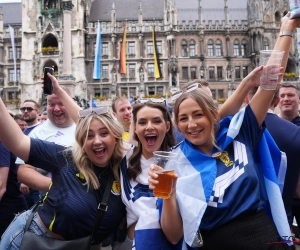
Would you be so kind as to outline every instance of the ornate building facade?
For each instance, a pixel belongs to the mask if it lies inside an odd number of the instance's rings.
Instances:
[[[41,102],[43,98],[40,80],[44,67],[53,67],[59,81],[70,89],[79,99],[88,99],[91,95],[100,100],[110,99],[116,96],[163,96],[177,90],[185,83],[191,80],[200,78],[209,81],[215,99],[221,102],[226,99],[244,77],[254,68],[259,65],[259,50],[272,49],[278,36],[281,18],[289,9],[288,0],[218,0],[214,1],[202,0],[128,0],[124,1],[104,0],[22,0],[22,3],[0,4],[0,60],[0,85],[1,95],[10,109],[16,109],[15,104],[26,99],[34,99]],[[101,79],[97,80],[93,79],[94,58],[98,23],[101,27],[102,38],[101,55]],[[158,79],[154,77],[154,60],[152,38],[152,26],[155,27],[162,76]],[[120,50],[125,24],[127,22],[126,51],[126,62],[127,74],[119,74]],[[295,37],[290,53],[286,73],[297,73],[298,55]],[[14,27],[17,64],[17,81],[13,80],[13,66],[12,49],[8,26]],[[19,11],[19,15],[11,15],[13,11]]]

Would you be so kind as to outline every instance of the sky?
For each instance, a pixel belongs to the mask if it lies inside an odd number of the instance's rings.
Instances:
[[[21,2],[21,0],[0,0],[0,3],[6,3],[17,2]]]

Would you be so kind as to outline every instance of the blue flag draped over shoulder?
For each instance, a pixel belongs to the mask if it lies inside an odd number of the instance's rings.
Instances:
[[[101,63],[100,65],[101,59],[101,42],[102,44],[101,37],[101,26],[99,21],[98,20],[97,34],[95,52],[94,70],[93,78],[96,79],[100,79],[101,77]]]
[[[198,229],[210,198],[211,191],[212,191],[216,176],[216,171],[215,160],[210,156],[206,155],[194,148],[192,144],[186,140],[172,150],[179,155],[177,166],[173,166],[179,177],[177,181],[176,192],[177,203],[183,221],[184,241],[188,244],[183,244],[179,248],[174,246],[173,249],[190,249],[193,243]],[[286,161],[285,154],[281,152],[269,134],[267,130],[265,130],[260,141],[259,146],[260,164],[263,170],[265,189],[270,207],[270,214],[276,226],[278,232],[280,236],[287,236],[291,235],[283,203],[281,196],[280,185],[282,186],[285,175],[286,167]],[[147,234],[147,230],[160,230],[158,211],[141,216],[136,227],[135,235],[136,249],[159,249],[161,248],[151,248],[151,244],[156,240],[150,238],[155,234]],[[221,150],[226,149],[239,133],[244,118],[245,108],[233,117],[227,117],[220,122],[220,129],[216,139],[217,143]],[[143,239],[146,240],[148,248],[142,244]],[[145,223],[146,220],[151,220],[155,223]],[[138,242],[140,246],[144,246],[143,248],[138,248]]]

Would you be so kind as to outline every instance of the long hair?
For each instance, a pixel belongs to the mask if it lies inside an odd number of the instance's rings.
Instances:
[[[160,110],[162,112],[165,123],[169,122],[170,124],[170,128],[168,132],[166,133],[161,145],[160,148],[161,151],[169,151],[170,147],[174,146],[175,144],[175,140],[173,130],[173,125],[171,117],[165,105],[149,101],[145,103],[135,104],[133,106],[133,111],[132,111],[134,127],[136,126],[137,120],[137,114],[139,110],[146,106],[151,108],[155,108]],[[129,160],[129,164],[130,164],[127,170],[127,174],[129,179],[137,180],[136,179],[136,178],[142,171],[141,166],[142,146],[141,142],[138,137],[137,134],[134,134],[134,138],[138,143],[138,145],[134,148],[133,153]]]
[[[215,134],[219,128],[219,116],[217,108],[212,97],[208,95],[208,93],[204,90],[200,88],[198,88],[190,92],[185,92],[175,101],[174,110],[175,122],[178,128],[178,122],[179,107],[180,105],[185,99],[190,98],[194,99],[198,104],[201,108],[205,116],[209,119],[211,128],[211,139],[214,146],[218,148],[218,147],[215,140]]]
[[[112,170],[114,176],[117,182],[121,181],[120,180],[119,173],[119,165],[123,157],[123,153],[125,149],[122,138],[123,129],[121,125],[114,119],[110,113],[98,115],[93,113],[79,120],[75,133],[75,137],[76,141],[74,146],[71,149],[73,157],[74,162],[76,166],[79,171],[84,177],[86,182],[84,183],[88,189],[91,187],[98,190],[100,184],[98,179],[94,172],[93,168],[93,164],[83,149],[87,139],[89,127],[92,120],[100,120],[114,137],[116,138],[116,144],[112,155],[109,161],[109,166]]]

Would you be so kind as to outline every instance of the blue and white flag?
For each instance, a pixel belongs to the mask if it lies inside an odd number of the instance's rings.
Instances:
[[[13,80],[16,81],[17,79],[16,61],[15,49],[14,34],[14,28],[10,26],[9,27],[10,35],[11,39],[12,49],[13,54],[14,66],[14,76]]]
[[[186,140],[172,151],[179,154],[178,162],[181,163],[174,169],[180,178],[178,178],[176,188],[176,196],[180,213],[183,221],[184,241],[190,246],[192,245],[204,214],[208,205],[216,177],[216,168],[215,163],[210,156],[202,154],[196,149]],[[270,206],[271,214],[278,232],[280,236],[290,236],[290,231],[278,183],[278,178],[281,183],[285,175],[286,166],[281,166],[286,163],[284,159],[285,154],[281,152],[267,131],[265,131],[259,145],[259,150],[261,165],[263,171],[265,183],[265,188]],[[244,108],[232,118],[228,117],[224,119],[220,122],[220,128],[216,140],[218,145],[223,152],[239,133],[244,118],[245,108]]]
[[[98,20],[97,35],[96,42],[95,53],[94,70],[93,78],[96,79],[100,79],[101,77],[101,45],[102,41],[101,34],[101,26],[99,21]]]
[[[97,108],[97,105],[92,95],[90,98],[90,107],[91,109],[96,108]]]

